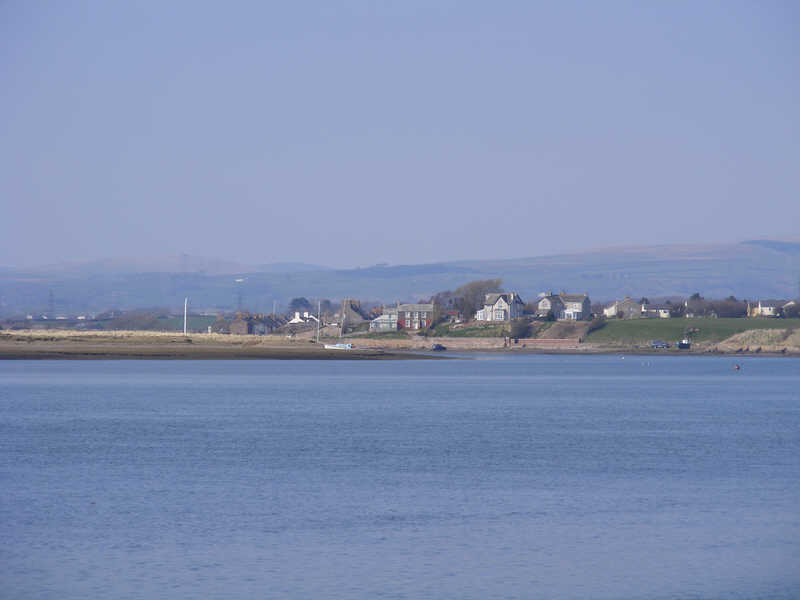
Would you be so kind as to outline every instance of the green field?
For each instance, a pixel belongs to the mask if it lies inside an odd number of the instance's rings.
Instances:
[[[754,329],[780,329],[800,327],[800,319],[738,318],[697,318],[691,319],[676,318],[672,319],[639,319],[623,320],[613,319],[606,322],[605,326],[588,334],[585,341],[595,343],[608,343],[631,344],[648,343],[654,340],[661,340],[672,343],[683,338],[688,328],[694,328],[698,330],[691,339],[697,342],[719,342],[735,334]]]

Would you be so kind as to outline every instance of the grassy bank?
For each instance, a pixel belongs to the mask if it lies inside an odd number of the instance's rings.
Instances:
[[[698,330],[691,336],[694,342],[718,342],[737,334],[750,330],[773,329],[782,329],[800,326],[800,319],[732,318],[702,318],[686,319],[677,318],[673,319],[639,319],[623,320],[613,319],[606,322],[605,326],[588,334],[585,342],[626,345],[631,344],[645,344],[655,340],[663,340],[671,343],[681,339],[685,336],[688,329]]]
[[[503,337],[508,335],[508,327],[504,324],[491,323],[481,324],[473,323],[466,325],[455,325],[447,323],[443,323],[436,326],[429,334],[432,337]]]

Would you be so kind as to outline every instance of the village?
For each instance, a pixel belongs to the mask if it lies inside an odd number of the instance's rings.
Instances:
[[[365,306],[357,299],[345,298],[337,308],[327,301],[327,311],[317,310],[304,298],[296,298],[292,302],[303,306],[303,310],[295,310],[285,315],[252,314],[244,311],[237,312],[229,322],[220,317],[209,331],[242,335],[264,335],[274,333],[310,337],[370,337],[374,339],[395,334],[406,335],[484,337],[496,333],[517,339],[530,337],[531,332],[542,325],[555,322],[582,323],[587,328],[594,324],[595,328],[608,320],[704,318],[729,318],[742,319],[799,317],[800,305],[797,300],[771,300],[741,301],[731,298],[720,300],[706,300],[698,294],[682,301],[670,300],[659,303],[650,302],[644,297],[638,300],[627,297],[620,300],[597,304],[592,302],[588,294],[546,291],[527,303],[517,292],[485,292],[478,307],[465,297],[452,292],[445,292],[423,302],[398,302],[392,305]]]
[[[755,300],[707,299],[696,293],[687,298],[671,297],[650,301],[646,296],[596,302],[586,292],[544,291],[527,300],[517,291],[504,291],[501,279],[472,281],[460,287],[412,302],[376,303],[347,297],[336,303],[327,299],[291,298],[285,310],[262,313],[249,311],[189,310],[183,315],[165,309],[113,310],[95,315],[32,314],[0,323],[0,328],[9,331],[71,330],[88,332],[115,331],[169,332],[196,335],[230,336],[230,340],[249,338],[272,344],[312,342],[332,348],[349,348],[400,350],[479,350],[582,351],[622,348],[645,350],[688,349],[724,349],[728,351],[770,351],[795,352],[794,337],[800,305],[797,300],[763,299]],[[741,338],[750,330],[757,333]]]
[[[515,338],[526,338],[530,328],[542,323],[569,322],[599,323],[608,320],[703,318],[797,318],[800,314],[800,301],[780,299],[738,300],[733,297],[716,300],[702,298],[698,292],[685,299],[673,298],[653,303],[643,296],[638,299],[627,296],[622,299],[597,303],[592,301],[588,293],[575,293],[546,291],[527,301],[519,293],[502,291],[501,280],[473,281],[455,290],[439,293],[430,298],[416,302],[397,302],[389,305],[365,302],[347,297],[337,304],[327,300],[311,301],[304,297],[292,298],[285,312],[259,313],[240,309],[230,313],[212,310],[192,311],[190,331],[239,335],[257,335],[280,334],[311,337],[377,336],[401,333],[430,335],[459,334],[465,337],[484,337],[487,333],[500,332]],[[181,323],[179,315],[164,311],[155,316],[153,310],[111,311],[94,315],[29,314],[23,319],[8,319],[0,325],[6,329],[102,328],[171,330]]]

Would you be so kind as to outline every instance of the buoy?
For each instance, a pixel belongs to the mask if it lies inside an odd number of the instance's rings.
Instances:
[[[734,370],[739,371],[741,369],[740,365],[736,364],[734,366]]]

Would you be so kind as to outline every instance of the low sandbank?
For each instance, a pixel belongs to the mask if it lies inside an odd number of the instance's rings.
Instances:
[[[193,360],[258,359],[289,360],[404,360],[435,359],[444,357],[415,352],[355,347],[349,350],[325,349],[323,344],[304,342],[282,342],[274,340],[262,341],[251,336],[228,336],[226,340],[200,334],[185,337],[167,334],[132,332],[118,332],[99,334],[80,332],[43,332],[37,333],[13,332],[0,334],[0,360],[67,359],[75,360],[86,359],[106,360],[111,359],[170,359]]]
[[[783,346],[784,340],[737,338],[716,343],[706,342],[693,345],[690,350],[668,349],[655,349],[639,344],[586,343],[575,339],[520,339],[515,343],[507,338],[426,338],[414,336],[404,339],[346,338],[354,347],[349,350],[324,349],[324,343],[314,343],[309,339],[290,339],[280,336],[245,336],[214,334],[191,334],[186,337],[172,333],[122,331],[106,332],[57,330],[53,331],[13,331],[0,333],[0,359],[215,359],[334,360],[403,360],[435,359],[480,353],[588,355],[595,354],[611,354],[685,356],[729,355],[736,356],[800,356],[799,348]],[[446,345],[447,353],[431,353],[433,343]]]

